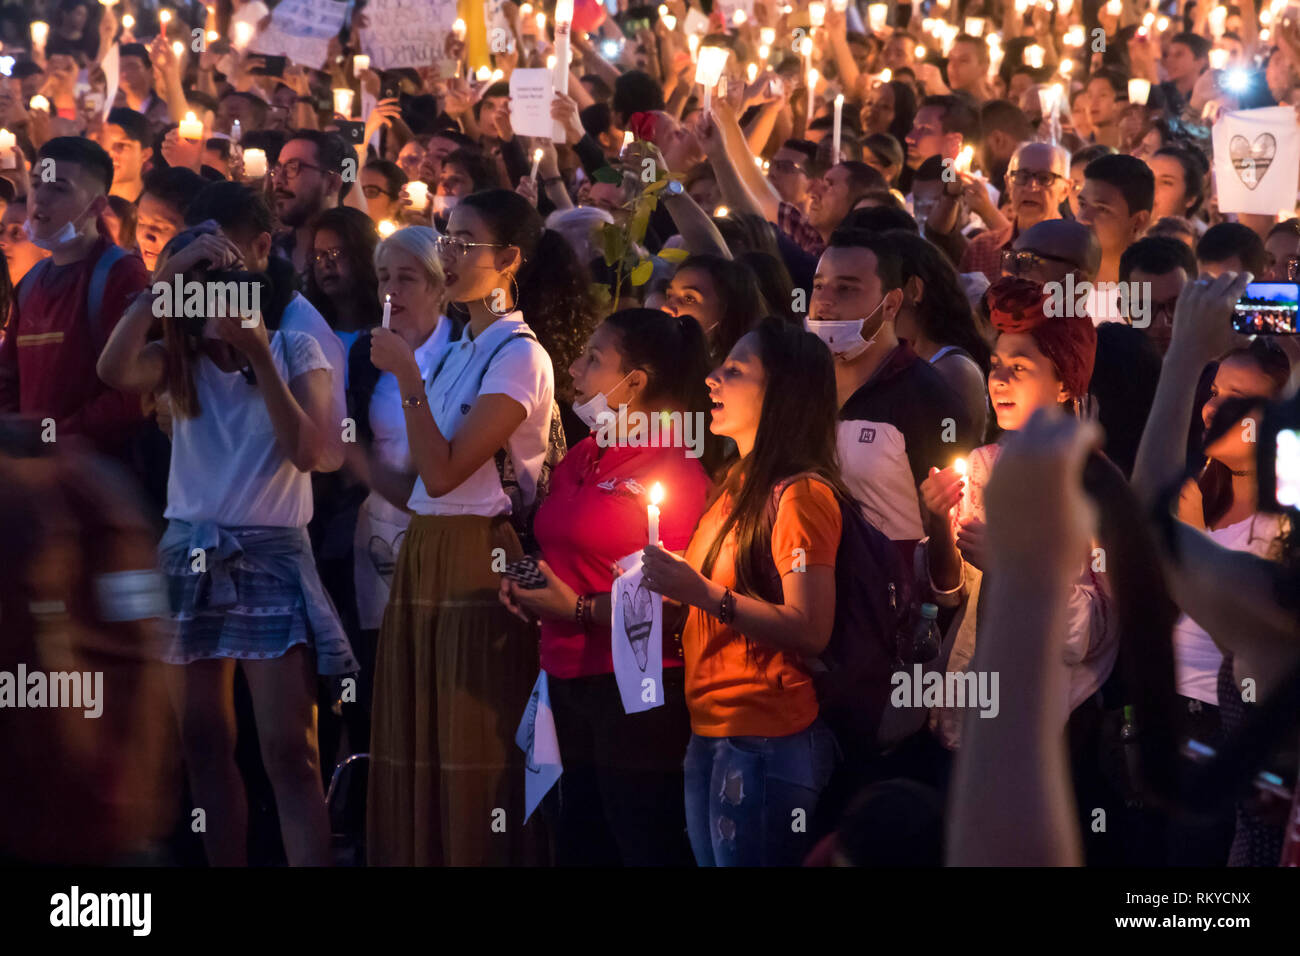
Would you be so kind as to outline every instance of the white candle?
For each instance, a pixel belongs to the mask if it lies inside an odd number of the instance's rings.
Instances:
[[[760,42],[769,47],[775,43],[776,35],[775,28],[765,27],[760,29]]]
[[[333,95],[335,112],[342,115],[346,119],[350,119],[352,114],[354,92],[348,88],[334,88]]]
[[[842,119],[844,96],[841,92],[835,97],[834,106],[833,132],[831,162],[833,166],[840,162]]]
[[[965,32],[970,35],[978,37],[983,35],[985,24],[985,18],[969,16],[965,20]]]
[[[45,47],[48,36],[49,28],[49,24],[43,21],[37,20],[31,22],[30,27],[31,38],[35,47],[42,50]]]
[[[7,129],[0,129],[0,151],[7,151],[13,149],[16,143],[16,138],[14,134]]]
[[[186,113],[184,118],[179,125],[178,130],[179,135],[182,139],[191,140],[198,140],[202,138],[203,130],[203,124],[197,118],[194,112],[191,111]]]
[[[122,15],[121,21],[125,30],[132,30],[135,24],[135,18],[129,13]]]
[[[248,22],[240,21],[235,24],[234,29],[235,35],[234,42],[236,46],[241,49],[245,48],[252,40],[255,32],[254,26]]]
[[[871,32],[878,34],[885,31],[888,14],[888,6],[883,3],[873,3],[868,6],[868,21]]]
[[[382,327],[386,329],[390,329],[391,309],[391,295],[386,293],[383,310],[382,319]]]
[[[363,54],[356,54],[353,58],[353,63],[354,75],[358,75],[364,71],[369,69],[370,63],[370,59],[369,55]]]
[[[825,21],[826,5],[820,2],[814,2],[809,4],[809,8],[810,25],[815,28],[823,26]]]
[[[1030,67],[1037,70],[1043,66],[1045,53],[1044,48],[1034,43],[1025,49],[1025,63]]]
[[[1110,0],[1106,5],[1106,12],[1113,17],[1118,17],[1122,11],[1122,4],[1121,0]]]
[[[530,178],[534,184],[536,183],[540,164],[544,153],[541,147],[534,149],[533,156],[533,161],[530,174]]]
[[[818,71],[814,68],[809,68],[807,78],[807,106],[806,127],[811,124],[813,117],[815,105],[815,91],[819,76]]]
[[[747,82],[751,84],[755,81],[758,71],[758,67],[757,63],[751,62],[746,67]]]
[[[245,150],[243,154],[244,162],[244,175],[246,179],[257,179],[265,176],[267,169],[267,159],[265,151],[261,149],[253,148]]]
[[[175,58],[179,60],[183,57],[185,50],[185,44],[178,40],[173,42],[172,49]]]
[[[537,13],[535,19],[538,35],[545,35],[547,18],[546,13]]]
[[[968,503],[968,485],[967,481],[968,471],[968,466],[965,458],[959,458],[953,463],[953,468],[962,480],[961,497],[957,506],[957,519],[959,522],[965,517]]]
[[[405,186],[406,194],[411,201],[413,211],[420,212],[424,211],[428,204],[428,186],[425,182],[417,180],[409,181]]]
[[[452,25],[452,31],[458,41],[463,42],[467,34],[467,28],[466,21],[461,18],[457,18]]]
[[[659,544],[659,524],[660,512],[659,505],[664,497],[664,491],[662,485],[656,481],[650,492],[650,503],[647,508],[649,537],[649,544],[654,545]]]
[[[1144,106],[1147,104],[1151,87],[1150,81],[1144,78],[1132,78],[1128,80],[1128,92],[1130,104]]]

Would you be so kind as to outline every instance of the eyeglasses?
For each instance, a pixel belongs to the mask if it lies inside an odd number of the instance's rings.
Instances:
[[[362,186],[362,191],[365,198],[373,200],[382,195],[392,198],[396,198],[395,194],[375,185]]]
[[[1007,250],[1002,252],[1001,261],[1001,268],[1003,272],[1017,276],[1024,275],[1035,270],[1045,262],[1056,262],[1065,264],[1073,268],[1077,265],[1070,260],[1060,257],[1040,254],[1029,250]]]
[[[327,261],[334,262],[338,262],[344,257],[345,253],[343,249],[337,247],[324,250],[316,254],[311,258],[314,264],[319,265]]]
[[[1008,173],[1008,178],[1014,185],[1022,187],[1028,186],[1031,182],[1044,189],[1051,187],[1056,180],[1066,178],[1052,171],[1039,171],[1018,169]]]
[[[506,244],[498,243],[492,243],[470,242],[456,237],[444,236],[438,236],[434,242],[439,253],[450,258],[463,258],[471,248],[504,248]]]
[[[290,181],[295,180],[299,177],[304,169],[310,169],[324,172],[323,168],[297,159],[292,159],[283,163],[277,163],[270,170],[272,178],[277,177],[282,171],[285,175],[285,179]]]
[[[792,160],[771,160],[768,171],[783,174],[804,173],[806,176],[806,170],[796,162]]]

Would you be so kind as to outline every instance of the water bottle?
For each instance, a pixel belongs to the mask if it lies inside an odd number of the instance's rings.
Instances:
[[[937,623],[938,606],[931,603],[923,603],[920,608],[920,616],[913,631],[912,642],[912,662],[924,664],[934,660],[938,656],[941,645],[941,637]]]

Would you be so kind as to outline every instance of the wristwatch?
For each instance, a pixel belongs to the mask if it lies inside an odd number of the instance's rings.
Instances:
[[[424,395],[413,395],[402,398],[402,408],[417,408],[426,405],[426,400]]]
[[[670,180],[662,191],[664,198],[679,198],[685,194],[685,190],[681,182],[677,180]]]

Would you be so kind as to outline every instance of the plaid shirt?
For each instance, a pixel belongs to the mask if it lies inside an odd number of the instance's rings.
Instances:
[[[1015,230],[1011,224],[1002,229],[985,231],[971,239],[962,255],[958,270],[961,273],[983,272],[991,284],[1001,276],[1001,255],[1015,237]]]
[[[778,205],[777,225],[782,232],[803,250],[813,256],[820,256],[827,246],[820,233],[809,223],[806,215],[795,205],[782,201]]]

